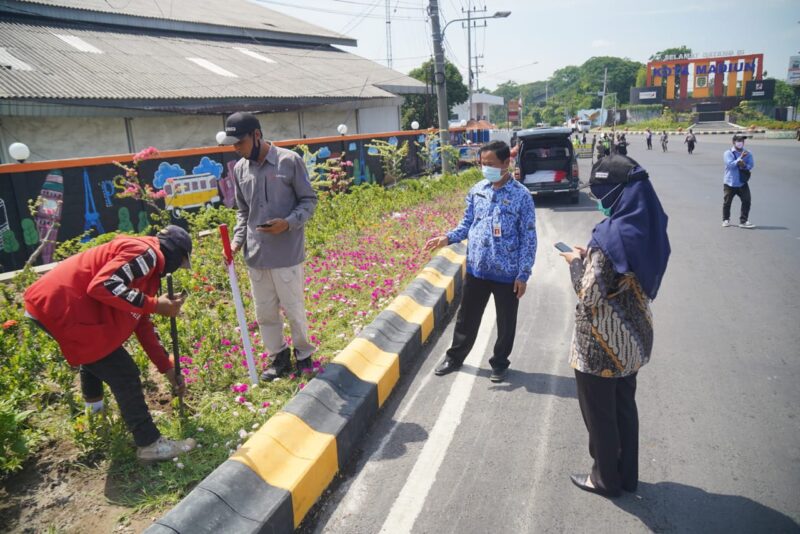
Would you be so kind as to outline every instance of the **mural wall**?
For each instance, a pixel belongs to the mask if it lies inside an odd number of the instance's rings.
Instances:
[[[88,239],[107,232],[145,232],[150,224],[144,203],[135,199],[117,197],[113,179],[121,169],[112,163],[96,165],[75,166],[75,160],[53,161],[52,169],[24,172],[10,172],[0,167],[0,273],[20,269],[40,243],[46,243],[36,264],[52,263],[56,243],[77,237],[89,231]],[[174,219],[180,220],[184,211],[219,205],[235,207],[232,170],[238,158],[231,152],[217,152],[212,147],[207,153],[175,157],[163,156],[143,161],[139,164],[139,175],[143,182],[166,194],[165,199],[156,201],[170,211]],[[409,142],[409,152],[404,165],[406,175],[415,176],[423,172],[424,165],[418,156],[417,143],[425,145],[426,135],[418,132],[399,132],[383,137],[376,135],[372,139],[336,138],[304,139],[308,151],[296,150],[304,157],[312,180],[326,180],[320,165],[330,158],[339,158],[343,153],[346,160],[352,162],[351,172],[355,184],[369,183],[383,184],[383,171],[376,150],[367,147],[373,139],[384,139],[393,144]],[[288,148],[296,148],[278,141],[277,144]]]

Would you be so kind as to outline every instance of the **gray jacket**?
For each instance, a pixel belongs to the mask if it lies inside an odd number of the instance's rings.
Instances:
[[[303,159],[293,151],[271,145],[266,157],[260,165],[243,158],[238,161],[233,170],[237,211],[237,221],[234,231],[233,243],[243,248],[245,260],[248,266],[260,269],[290,267],[305,261],[304,224],[312,216],[317,203],[317,196],[310,183]],[[288,231],[275,235],[258,232],[256,226],[274,218],[284,218],[289,224]]]

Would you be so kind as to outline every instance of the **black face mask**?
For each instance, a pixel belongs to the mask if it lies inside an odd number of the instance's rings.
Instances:
[[[180,252],[177,249],[172,243],[164,239],[160,239],[160,247],[165,259],[165,266],[162,275],[170,274],[175,272],[182,266],[185,256]]]
[[[259,157],[261,145],[261,141],[256,138],[255,133],[253,133],[253,142],[250,154],[247,159],[254,162],[257,162]]]

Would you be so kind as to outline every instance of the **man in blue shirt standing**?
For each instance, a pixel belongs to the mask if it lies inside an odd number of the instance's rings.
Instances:
[[[490,296],[494,297],[497,314],[498,337],[494,347],[493,357],[489,361],[492,368],[490,379],[494,382],[502,382],[505,378],[514,341],[519,300],[524,295],[534,262],[537,245],[534,204],[528,189],[513,178],[509,172],[510,150],[506,142],[494,141],[482,146],[480,154],[484,180],[473,186],[466,198],[466,208],[464,216],[458,227],[445,235],[432,238],[426,243],[425,251],[431,250],[467,239],[467,270],[461,306],[457,317],[453,341],[444,360],[435,370],[435,375],[446,375],[460,368],[475,342],[483,313]]]
[[[725,152],[723,157],[725,165],[724,178],[723,218],[722,227],[729,227],[731,206],[734,196],[738,196],[741,200],[740,227],[750,229],[755,228],[754,224],[749,221],[749,213],[751,205],[751,195],[748,183],[750,172],[754,165],[753,155],[744,149],[745,136],[737,133],[733,138],[733,147]]]

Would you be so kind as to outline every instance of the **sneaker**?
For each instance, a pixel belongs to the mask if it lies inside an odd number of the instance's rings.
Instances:
[[[139,461],[145,463],[170,460],[180,454],[192,450],[196,445],[196,440],[190,438],[178,441],[169,439],[162,436],[150,446],[138,447],[136,455]]]
[[[265,371],[261,374],[260,379],[264,381],[273,381],[287,375],[291,372],[291,349],[288,347],[276,354],[273,360]]]
[[[740,229],[741,228],[752,229],[756,227],[756,225],[755,225],[749,221],[747,221],[739,224]]]
[[[493,369],[490,378],[491,382],[498,383],[504,381],[507,375],[507,369]]]
[[[729,227],[730,225],[730,224],[729,220],[723,220],[722,225],[722,227]]]

